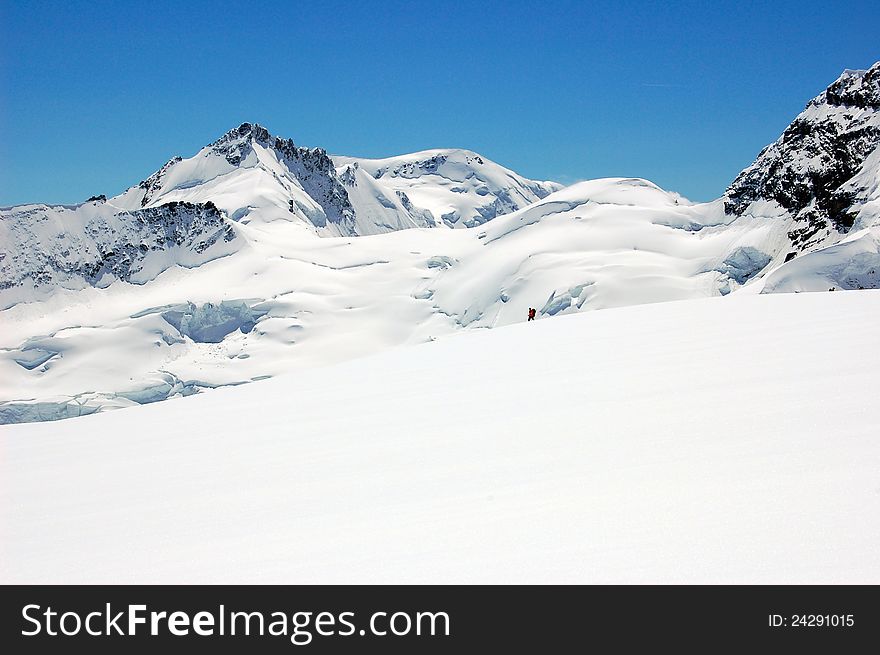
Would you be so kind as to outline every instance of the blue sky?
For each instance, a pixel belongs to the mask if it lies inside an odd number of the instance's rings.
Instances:
[[[880,2],[765,2],[743,3],[669,2],[340,2],[18,2],[0,1],[0,206],[35,201],[73,203],[97,193],[116,194],[148,176],[174,155],[188,156],[243,121],[258,122],[301,145],[321,146],[333,153],[377,157],[434,147],[469,147],[529,177],[567,182],[603,176],[640,176],[699,201],[715,198],[766,143],[772,141],[809,100],[847,68],[865,68],[880,58]]]

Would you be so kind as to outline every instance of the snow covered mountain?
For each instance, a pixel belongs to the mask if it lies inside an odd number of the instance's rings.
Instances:
[[[356,229],[355,211],[328,155],[320,148],[297,147],[291,140],[273,136],[262,126],[245,123],[230,131],[189,159],[175,157],[150,177],[119,196],[108,201],[111,205],[129,210],[141,207],[154,207],[176,201],[197,203],[211,201],[231,220],[245,223],[256,217],[264,221],[296,219],[332,234],[354,234]]]
[[[381,160],[330,157],[323,149],[299,147],[291,140],[271,135],[265,127],[245,122],[187,160],[175,157],[148,179],[109,202],[124,209],[159,206],[172,201],[212,202],[232,220],[242,223],[297,219],[323,236],[360,236],[409,228],[478,224],[502,214],[520,209],[561,187],[557,183],[529,181],[473,152],[458,150],[435,150]]]
[[[847,71],[808,105],[775,142],[764,149],[754,163],[739,175],[725,194],[725,210],[738,215],[748,214],[785,218],[791,221],[789,234],[794,252],[800,252],[837,241],[842,233],[874,225],[880,218],[877,190],[880,179],[880,91],[880,61],[867,71]]]
[[[880,318],[880,290],[850,293],[749,295],[628,307],[485,330],[236,388],[68,421],[2,426],[0,583],[293,583],[705,583],[880,584],[880,492],[880,408],[875,399],[880,350],[854,347],[843,335],[873,333]]]
[[[116,280],[137,284],[147,283],[171,265],[193,267],[234,251],[239,244],[233,224],[211,202],[195,203],[176,201],[129,211],[121,211],[100,198],[74,207],[33,205],[0,211],[0,242],[5,246],[0,259],[0,289],[6,306],[52,292],[56,287],[79,288],[87,286],[105,286]]]
[[[473,226],[532,204],[562,186],[555,183],[530,181],[470,151],[437,150],[381,160],[333,159],[322,149],[296,146],[292,140],[273,136],[260,125],[244,123],[186,160],[176,156],[145,180],[116,197],[98,196],[76,206],[31,205],[0,209],[0,237],[5,248],[0,263],[0,290],[7,290],[2,307],[39,295],[41,286],[70,288],[108,284],[115,279],[142,284],[173,264],[192,267],[235,251],[243,242],[236,239],[237,225],[293,222],[319,236],[360,236],[416,227]]]
[[[410,215],[414,225],[429,227],[444,225],[451,227],[473,227],[530,205],[563,187],[555,182],[537,182],[529,180],[470,151],[458,150],[430,150],[397,157],[375,160],[346,157],[334,157],[340,176],[349,189],[349,195],[358,213],[370,224],[394,229],[392,225],[381,222],[382,210],[377,210],[376,203],[386,209],[393,209],[396,214]]]
[[[790,249],[786,257],[786,264],[770,272],[760,283],[765,291],[820,291],[880,287],[880,113],[880,66],[880,61],[867,70],[847,70],[821,94],[813,99],[777,140],[762,151],[753,165],[743,171],[728,189],[724,199],[726,211],[737,215],[771,219],[785,225]],[[788,261],[799,255],[798,261]]]
[[[274,136],[258,125],[245,123],[188,159],[174,158],[152,176],[114,198],[97,197],[74,207],[35,205],[0,210],[0,422],[46,420],[147,403],[355,358],[394,346],[431,341],[462,329],[488,328],[521,322],[531,306],[543,317],[643,303],[758,292],[872,288],[880,287],[880,106],[880,62],[867,71],[848,71],[814,100],[775,143],[768,146],[717,201],[696,204],[640,178],[607,178],[570,185],[530,181],[468,150],[435,150],[376,160],[336,156]]]

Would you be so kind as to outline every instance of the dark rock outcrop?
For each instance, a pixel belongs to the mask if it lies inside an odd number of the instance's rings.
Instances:
[[[35,286],[66,282],[77,279],[94,286],[108,275],[116,279],[130,281],[143,270],[145,261],[151,253],[163,252],[176,248],[198,260],[213,258],[208,251],[218,244],[228,244],[237,238],[232,225],[211,202],[200,204],[173,202],[159,206],[114,214],[94,216],[63,213],[59,216],[57,210],[46,206],[4,217],[14,241],[0,259],[0,289],[9,289],[30,280]],[[52,236],[37,236],[48,234],[41,224],[50,224],[54,218],[61,229]],[[158,268],[163,269],[175,261],[169,261]]]
[[[795,219],[789,234],[793,248],[801,252],[837,233],[846,233],[853,225],[864,190],[845,185],[859,171],[866,159],[880,144],[880,61],[867,71],[847,71],[821,94],[811,101],[800,115],[793,121],[776,142],[763,149],[754,163],[738,176],[726,191],[724,204],[726,213],[741,215],[748,212],[753,203],[761,201],[774,201]]]

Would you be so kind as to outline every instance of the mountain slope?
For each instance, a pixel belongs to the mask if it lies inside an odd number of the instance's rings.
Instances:
[[[170,265],[193,266],[234,251],[243,241],[228,247],[212,248],[217,241],[232,242],[242,226],[292,222],[306,238],[310,236],[359,236],[419,227],[472,225],[521,208],[560,188],[558,184],[532,182],[476,154],[463,151],[434,151],[375,161],[344,158],[340,170],[323,149],[298,147],[291,140],[273,136],[260,125],[244,123],[186,160],[176,156],[150,177],[116,197],[98,196],[76,206],[30,205],[0,209],[0,291],[5,291],[2,307],[42,296],[59,286],[67,288],[109,284],[115,279],[143,284]],[[384,162],[381,174],[373,167]],[[153,253],[166,251],[161,259]]]
[[[173,201],[157,206],[121,211],[101,199],[74,207],[35,205],[0,211],[0,242],[5,245],[0,260],[0,289],[3,293],[4,306],[33,298],[35,293],[50,292],[58,287],[78,289],[87,286],[106,286],[117,280],[138,284],[146,283],[171,266],[194,267],[218,257],[230,254],[240,245],[234,225],[211,202],[197,203]]]
[[[202,202],[210,200],[232,219],[246,223],[254,219],[269,222],[276,220],[299,220],[305,225],[326,229],[328,234],[352,234],[355,226],[355,211],[329,157],[323,149],[298,147],[291,140],[274,136],[260,125],[244,123],[188,159],[174,158],[149,178],[108,202],[123,208],[156,206],[174,201]]]
[[[737,177],[725,194],[725,207],[728,212],[742,215],[746,213],[777,218],[781,216],[791,217],[790,236],[793,252],[801,252],[832,243],[856,224],[860,227],[869,227],[880,220],[876,195],[880,170],[876,153],[880,140],[880,61],[869,70],[847,71],[809,104],[775,142],[762,150],[755,162]]]
[[[763,150],[754,164],[742,172],[726,192],[725,210],[744,216],[766,217],[786,225],[790,249],[782,266],[758,283],[766,291],[824,291],[840,289],[878,288],[880,265],[877,244],[880,239],[880,66],[880,61],[867,70],[848,70],[810,103],[776,142]],[[797,262],[789,260],[806,252]]]
[[[160,205],[172,201],[203,202],[210,200],[235,221],[269,221],[297,219],[323,236],[352,236],[374,234],[414,227],[452,226],[458,222],[472,225],[518,209],[561,187],[554,183],[539,183],[523,178],[475,153],[457,150],[437,150],[381,160],[370,160],[328,156],[324,149],[297,147],[292,140],[273,136],[261,125],[244,123],[189,159],[174,158],[151,177],[109,202],[127,209]]]
[[[352,185],[369,182],[386,190],[385,197],[398,197],[404,208],[412,214],[424,217],[423,226],[475,227],[501,215],[521,209],[563,187],[555,182],[536,182],[523,177],[468,150],[430,150],[402,156],[382,159],[361,159],[349,157],[333,157],[343,178],[353,180]]]
[[[880,284],[880,149],[873,140],[877,129],[878,63],[868,71],[849,71],[809,104],[788,130],[739,176],[721,200],[696,204],[640,178],[607,178],[566,186],[528,180],[468,150],[435,150],[378,160],[327,155],[323,150],[302,148],[253,124],[243,124],[188,159],[175,158],[150,178],[113,199],[96,198],[76,207],[27,206],[0,211],[0,323],[0,423],[46,420],[141,404],[363,356],[394,346],[430,341],[462,329],[492,328],[522,321],[531,306],[544,318],[588,310],[737,293],[877,288]]]
[[[4,328],[0,343],[0,374],[10,385],[1,389],[0,422],[43,420],[144,403],[224,385],[231,385],[372,353],[392,346],[430,341],[463,328],[495,327],[522,321],[529,306],[537,306],[541,318],[572,312],[727,293],[743,284],[770,260],[762,251],[773,232],[771,222],[728,224],[719,203],[695,205],[644,180],[615,178],[581,183],[556,192],[520,210],[473,229],[414,229],[367,237],[322,239],[289,221],[235,224],[236,252],[194,268],[170,268],[140,287],[118,282],[103,288],[57,289],[38,303],[20,303],[3,311]]]
[[[616,309],[466,334],[357,361],[188,398],[50,424],[9,425],[2,429],[0,524],[4,526],[0,572],[2,583],[634,583],[879,583],[880,411],[874,397],[880,356],[874,348],[854,350],[842,334],[871,334],[880,318],[880,291],[838,293],[732,297]]]

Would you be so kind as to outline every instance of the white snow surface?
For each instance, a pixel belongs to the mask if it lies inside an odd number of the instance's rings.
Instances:
[[[398,211],[408,212],[420,226],[474,227],[501,215],[523,208],[562,188],[558,183],[529,180],[471,151],[459,149],[436,149],[383,159],[368,159],[338,156],[333,158],[341,178],[355,180],[349,185],[349,196],[360,214],[371,199],[378,199],[382,205],[400,205]]]
[[[391,347],[432,341],[460,330],[493,328],[523,321],[532,306],[544,317],[632,305],[727,295],[879,288],[880,278],[880,147],[868,153],[880,128],[878,64],[869,71],[849,72],[807,105],[790,128],[743,172],[744,190],[769,187],[735,213],[724,213],[730,195],[699,205],[641,178],[607,178],[568,185],[530,180],[469,150],[431,150],[382,159],[330,156],[323,149],[301,147],[247,122],[185,160],[176,156],[149,178],[118,196],[70,206],[31,205],[0,209],[0,423],[50,420],[148,403],[296,371],[309,376],[313,368],[375,353]],[[817,196],[795,216],[771,198],[795,184],[774,179],[780,165],[800,184],[840,169],[851,175],[838,189],[850,203],[852,227],[842,231],[822,220],[810,228]],[[860,147],[841,163],[829,155],[836,145]]]
[[[763,292],[793,292],[810,291],[815,292],[860,289],[880,289],[880,226],[855,232],[835,245],[806,254],[769,273],[760,283]]]
[[[245,123],[190,158],[172,160],[143,184],[107,201],[112,206],[127,209],[155,206],[174,201],[197,202],[211,201],[237,222],[294,221],[322,236],[362,236],[415,227],[472,226],[526,206],[562,187],[558,183],[531,181],[473,152],[459,149],[438,149],[378,160],[326,155],[323,150],[282,145],[260,125]],[[319,191],[334,183],[342,185],[351,205],[352,217],[333,216],[333,211],[345,212],[343,203],[315,198],[315,181]]]
[[[54,419],[161,399],[367,355],[392,346],[429,341],[463,328],[490,328],[522,321],[531,305],[546,316],[635,304],[727,294],[786,253],[783,227],[769,220],[725,217],[718,202],[697,206],[642,179],[611,178],[578,183],[473,229],[416,228],[372,236],[321,238],[294,220],[235,223],[232,241],[217,243],[222,255],[193,267],[163,265],[153,279],[95,285],[33,287],[30,302],[13,302],[30,289],[19,287],[6,290],[10,305],[0,315],[0,422]]]
[[[220,240],[201,254],[197,265],[176,265],[166,251],[150,252],[131,283],[106,276],[95,286],[69,277],[52,285],[15,287],[0,292],[7,306],[0,314],[0,423],[63,418],[195,393],[367,355],[394,346],[430,341],[462,329],[492,328],[522,321],[531,305],[542,317],[635,304],[708,297],[763,287],[748,283],[777,268],[773,280],[815,260],[800,259],[781,265],[788,250],[786,223],[748,216],[736,218],[724,215],[720,201],[695,205],[642,179],[611,178],[574,184],[517,210],[470,229],[415,228],[372,236],[323,238],[292,220],[238,222],[229,226],[231,241]],[[851,254],[831,250],[817,261],[821,271],[833,269]],[[54,239],[51,229],[41,232],[19,231],[24,244],[36,237],[38,250]],[[774,283],[764,290],[802,290],[808,287]]]
[[[876,402],[877,348],[855,348],[846,335],[873,333],[880,318],[880,290],[815,294],[735,294],[731,297],[636,306],[567,316],[481,331],[208,394],[57,422],[4,426],[0,431],[2,498],[1,583],[880,583],[880,407]]]

